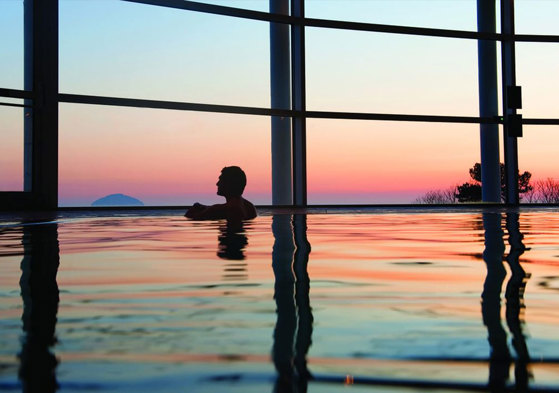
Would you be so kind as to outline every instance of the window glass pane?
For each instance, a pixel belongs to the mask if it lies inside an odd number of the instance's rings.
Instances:
[[[557,23],[557,15],[559,15],[559,3],[555,0],[518,0],[514,2],[515,10],[515,31],[519,34],[542,34],[559,35],[559,27]]]
[[[478,116],[477,42],[473,40],[449,39],[335,30],[331,29],[309,28],[307,32],[307,104],[309,110],[346,111],[381,113],[432,114]]]
[[[24,132],[23,123],[24,113],[22,108],[5,106],[0,105],[0,191],[23,191],[23,140]],[[23,104],[22,100],[11,100],[0,97],[0,102],[9,102],[20,101],[16,103]]]
[[[517,82],[522,88],[522,108],[521,112],[525,118],[559,118],[559,109],[556,104],[559,99],[559,79],[557,75],[559,71],[559,44],[543,43],[516,43],[516,74]]]
[[[23,89],[23,52],[24,48],[23,27],[23,0],[1,0],[0,6],[0,87],[4,88]]]
[[[446,190],[453,186],[469,181],[469,169],[480,160],[479,141],[479,125],[459,124],[423,123],[309,119],[307,124],[308,148],[308,199],[310,204],[393,203],[412,203],[419,197],[431,190]]]
[[[438,28],[475,31],[477,27],[476,16],[476,0],[412,0],[376,0],[372,1],[354,0],[306,0],[306,17],[369,23]]]
[[[195,202],[208,203],[223,202],[223,198],[216,196],[216,183],[221,170],[225,166],[237,165],[245,170],[248,180],[245,197],[257,204],[271,204],[270,167],[270,118],[263,116],[254,116],[86,105],[70,104],[60,104],[60,155],[59,184],[60,204],[64,206],[88,206],[97,199],[112,194],[124,194],[140,200],[146,205],[188,205]]]
[[[557,153],[557,146],[559,146],[559,126],[529,125],[525,125],[523,129],[523,137],[518,139],[519,168],[521,172],[528,171],[532,174],[531,183],[536,189],[539,182],[551,179],[556,185],[557,199],[553,202],[559,202],[559,159]],[[529,195],[522,199],[527,202],[545,202],[537,199],[542,195],[538,195],[532,201]]]
[[[71,93],[164,100],[266,107],[270,106],[269,73],[269,23],[250,20],[127,2],[107,1],[75,2],[66,0],[60,2],[60,92]]]

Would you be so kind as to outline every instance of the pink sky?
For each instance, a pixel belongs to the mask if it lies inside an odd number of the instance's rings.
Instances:
[[[259,204],[271,204],[270,126],[268,117],[60,104],[60,199],[62,205],[88,205],[96,199],[111,193],[122,193],[136,197],[148,204],[190,204],[196,201],[212,203],[221,200],[215,194],[215,183],[223,165],[240,165],[248,174],[246,196]],[[479,133],[477,125],[308,119],[308,190],[310,203],[409,203],[427,190],[446,188],[469,180],[468,168],[479,160]],[[553,126],[526,126],[525,137],[519,140],[520,169],[532,171],[534,180],[549,177],[556,177],[556,133]],[[15,140],[10,148],[2,144],[2,186],[4,190],[21,188],[21,141]]]

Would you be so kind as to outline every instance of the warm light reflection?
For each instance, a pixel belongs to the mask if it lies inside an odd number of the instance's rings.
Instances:
[[[329,376],[350,386],[361,376],[366,378],[428,380],[487,384],[491,348],[502,349],[501,341],[486,339],[503,328],[514,342],[508,348],[525,357],[516,363],[519,371],[533,373],[534,379],[518,379],[536,387],[541,383],[556,386],[557,366],[552,363],[559,351],[555,330],[559,319],[556,291],[559,220],[552,209],[513,216],[493,212],[493,234],[481,212],[396,212],[260,216],[237,231],[228,231],[225,222],[198,222],[186,220],[179,214],[85,218],[66,217],[57,223],[57,238],[60,245],[60,263],[55,282],[61,293],[55,330],[60,342],[53,348],[64,372],[56,377],[64,384],[78,366],[89,372],[100,360],[109,361],[121,380],[136,384],[138,373],[128,375],[125,370],[142,368],[152,373],[187,378],[204,370],[209,380],[231,377],[243,384],[245,375],[264,375],[268,387],[315,386],[314,376]],[[0,239],[0,254],[4,268],[0,277],[1,303],[0,360],[16,371],[14,354],[20,350],[21,321],[22,227],[11,227]],[[500,306],[507,313],[495,312],[502,296],[508,300]],[[489,369],[496,382],[504,380]],[[486,250],[499,243],[494,254]],[[527,365],[525,359],[539,359]]]

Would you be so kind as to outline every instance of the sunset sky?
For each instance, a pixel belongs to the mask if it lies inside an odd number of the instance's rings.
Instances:
[[[60,93],[84,94],[261,107],[270,107],[269,23],[177,10],[112,0],[60,0]],[[248,174],[246,197],[260,204],[271,204],[270,119],[266,117],[72,104],[60,104],[60,163],[59,168],[60,201],[61,205],[88,205],[94,200],[110,193],[124,193],[140,199],[147,204],[189,204],[198,200],[215,203],[215,182],[223,165],[240,165]],[[478,116],[477,91],[477,41],[450,39],[306,28],[307,108],[311,110]],[[468,168],[479,161],[479,125],[309,119],[307,125],[309,203],[408,203],[428,189],[445,188],[468,180]],[[307,17],[466,30],[476,30],[476,0],[306,0]],[[559,44],[519,43],[517,47],[517,83],[523,87],[523,117],[528,118],[559,118],[557,106],[559,87]],[[0,0],[0,87],[23,89],[23,0]],[[23,113],[20,108],[0,106],[0,191],[22,190]],[[534,179],[551,177],[559,179],[557,156],[559,129],[555,126],[525,126],[523,138],[519,140],[520,169],[531,171]],[[516,31],[523,34],[558,34],[559,1],[548,0],[516,0]],[[268,0],[229,0],[204,2],[268,11]]]

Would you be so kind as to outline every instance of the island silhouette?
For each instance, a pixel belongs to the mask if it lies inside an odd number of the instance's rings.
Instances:
[[[144,203],[138,199],[124,194],[116,193],[118,194],[111,194],[98,199],[93,202],[90,206],[144,206]]]

